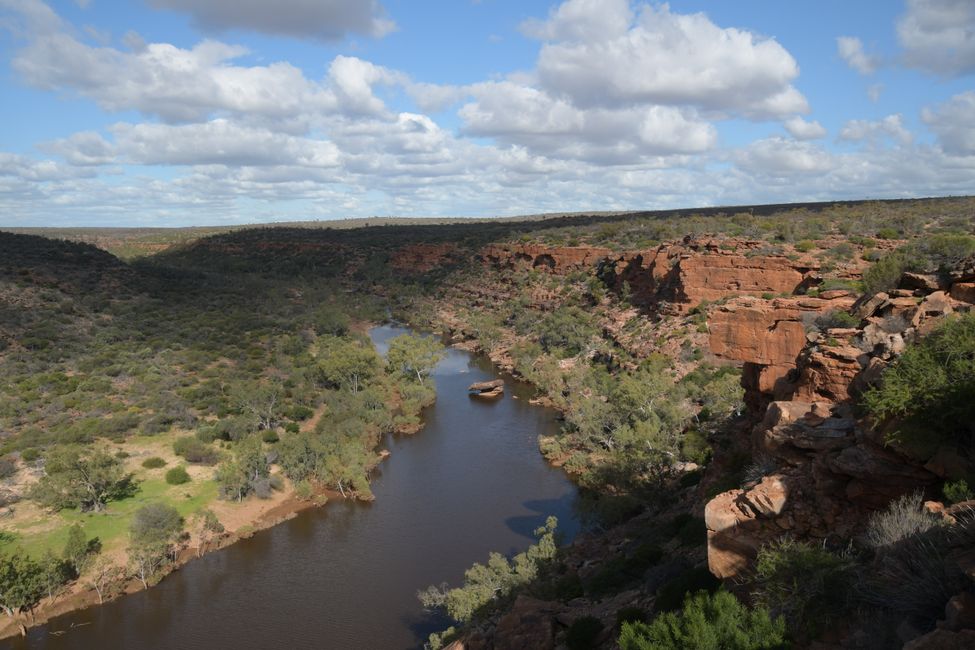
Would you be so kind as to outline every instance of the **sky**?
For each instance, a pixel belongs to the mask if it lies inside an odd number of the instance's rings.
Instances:
[[[821,200],[975,194],[975,0],[675,0],[669,3],[621,0],[83,0],[0,0],[0,226],[187,226],[384,216],[501,216],[569,211],[650,209]]]

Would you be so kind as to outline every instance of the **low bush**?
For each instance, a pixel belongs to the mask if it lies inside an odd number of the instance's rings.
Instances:
[[[917,343],[911,346],[882,373],[880,385],[869,390],[863,395],[862,402],[869,415],[878,421],[893,420],[896,424],[888,435],[888,441],[899,441],[929,449],[947,443],[963,448],[967,447],[975,437],[975,391],[975,314],[966,314],[947,321]]]
[[[853,328],[859,326],[860,320],[846,311],[837,310],[824,313],[815,318],[814,323],[815,327],[820,331],[824,331],[835,328]]]
[[[968,546],[973,528],[970,520],[962,519],[951,527],[937,526],[899,538],[896,542],[877,548],[873,561],[862,570],[858,586],[858,595],[865,603],[895,614],[901,618],[911,617],[917,622],[933,626],[934,622],[944,617],[946,604],[953,595],[966,587],[967,579],[958,567],[957,562],[949,559],[955,534],[969,535]]]
[[[974,499],[975,494],[964,479],[952,482],[946,482],[943,486],[942,491],[946,501],[950,504],[954,504]]]
[[[203,442],[195,437],[188,436],[177,439],[173,445],[174,452],[179,456],[183,457],[186,461],[194,464],[213,465],[219,461],[219,452],[210,445]]]
[[[6,479],[16,474],[17,468],[15,461],[9,457],[0,457],[0,479]]]
[[[786,538],[767,545],[759,551],[753,581],[755,603],[784,618],[796,637],[807,639],[814,638],[848,611],[852,601],[855,562],[845,554],[835,554],[816,544],[796,541]]]
[[[155,469],[163,467],[167,464],[163,458],[154,456],[144,460],[142,463],[142,467],[149,469]]]
[[[789,647],[786,641],[785,624],[781,618],[772,619],[768,611],[762,608],[748,609],[731,594],[723,591],[712,594],[703,591],[689,597],[684,602],[681,611],[664,613],[649,624],[641,622],[624,622],[619,640],[621,650],[771,650],[777,650]]]
[[[165,477],[166,482],[171,485],[180,485],[189,482],[191,479],[185,468],[181,466],[177,466],[170,469],[166,472]]]
[[[905,539],[924,532],[940,525],[940,519],[923,508],[923,498],[920,491],[904,496],[892,502],[885,510],[875,513],[870,517],[866,534],[866,540],[869,546],[876,549],[892,545]]]

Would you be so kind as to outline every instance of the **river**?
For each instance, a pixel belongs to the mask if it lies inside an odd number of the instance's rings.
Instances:
[[[68,614],[30,631],[26,640],[8,640],[8,647],[66,649],[290,649],[393,650],[420,647],[428,634],[445,625],[423,611],[415,596],[417,589],[446,581],[456,586],[471,563],[485,561],[490,550],[511,554],[529,546],[533,532],[550,514],[558,517],[560,531],[570,540],[580,528],[575,510],[576,489],[563,472],[547,465],[537,450],[537,437],[557,429],[555,411],[528,404],[531,388],[506,376],[506,393],[500,401],[484,402],[468,397],[467,385],[499,376],[487,360],[451,348],[434,373],[438,396],[436,404],[423,412],[424,428],[415,436],[389,436],[385,444],[392,455],[381,464],[372,484],[374,503],[332,502],[188,564],[154,587],[95,608]],[[369,332],[381,352],[389,339],[407,330],[384,325]]]

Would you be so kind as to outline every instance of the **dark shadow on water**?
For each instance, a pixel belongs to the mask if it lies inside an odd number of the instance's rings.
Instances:
[[[574,514],[576,496],[574,492],[567,492],[557,499],[531,500],[525,501],[522,505],[533,512],[533,514],[508,517],[504,520],[507,527],[517,534],[531,540],[535,540],[534,531],[545,525],[547,517],[554,514],[559,520],[558,531],[563,543],[568,543],[575,537],[579,529],[573,517],[565,516]]]
[[[415,650],[420,650],[431,634],[437,632],[441,632],[445,630],[454,623],[444,614],[422,610],[420,615],[410,615],[403,617],[402,621],[406,627],[410,629],[416,640]]]

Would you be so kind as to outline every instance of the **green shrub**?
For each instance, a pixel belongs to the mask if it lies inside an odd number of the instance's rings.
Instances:
[[[952,482],[945,482],[942,489],[943,494],[947,502],[951,504],[959,503],[965,501],[971,500],[975,498],[975,494],[964,479]]]
[[[592,616],[584,616],[575,620],[569,627],[566,632],[565,642],[568,650],[589,650],[595,647],[598,637],[604,628],[604,624],[597,618]]]
[[[836,328],[854,328],[858,326],[860,322],[856,317],[845,311],[839,310],[833,310],[825,313],[815,318],[814,323],[816,328],[821,331]]]
[[[149,469],[155,469],[163,467],[166,465],[166,461],[162,458],[154,456],[146,459],[142,463],[142,467]]]
[[[818,545],[786,538],[766,545],[759,552],[754,573],[755,603],[778,615],[783,615],[791,630],[800,638],[814,638],[849,610],[853,591],[853,560],[844,555],[833,554]]]
[[[266,443],[271,444],[275,443],[279,441],[279,437],[276,431],[272,429],[268,429],[263,431],[261,435],[262,441]]]
[[[968,314],[948,320],[929,335],[907,349],[902,356],[884,370],[880,385],[863,394],[862,402],[870,416],[878,421],[895,420],[897,425],[888,436],[888,442],[900,441],[932,448],[944,443],[951,443],[963,448],[970,444],[975,434],[975,370],[975,315]]]
[[[39,459],[41,454],[39,450],[35,448],[28,448],[21,451],[21,459],[25,462],[33,462]]]
[[[816,243],[810,240],[801,240],[795,244],[795,249],[800,252],[808,252],[816,248]]]
[[[868,293],[873,294],[880,292],[887,292],[896,288],[901,276],[911,266],[911,262],[907,255],[899,251],[895,251],[880,259],[863,273],[863,282]]]
[[[700,592],[686,599],[680,612],[669,612],[663,614],[649,624],[638,622],[624,622],[619,641],[621,650],[777,650],[787,648],[784,621],[780,618],[772,619],[768,611],[761,608],[750,610],[743,605],[730,593],[721,591],[714,594]]]
[[[16,473],[17,469],[15,461],[9,457],[0,457],[0,479],[5,479],[11,477]]]
[[[206,465],[213,465],[217,463],[219,459],[219,454],[217,450],[195,437],[188,436],[177,439],[173,444],[174,452],[179,456],[183,457],[187,462]]]
[[[171,485],[180,485],[189,482],[191,479],[186,469],[182,466],[178,466],[170,469],[166,472],[165,477],[166,482]]]

